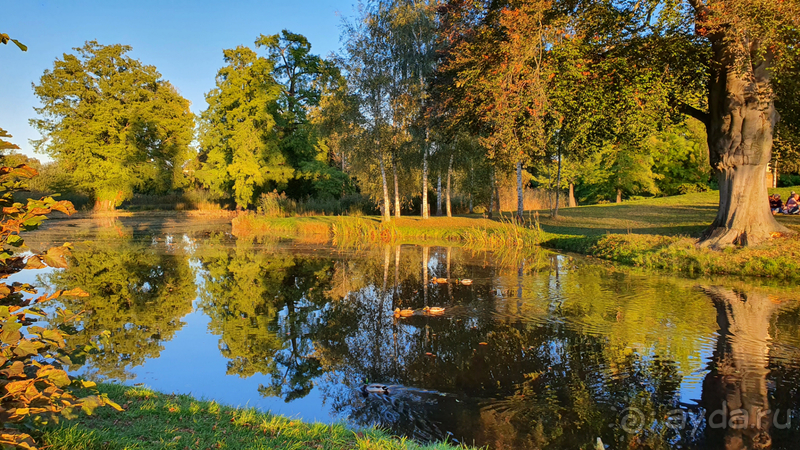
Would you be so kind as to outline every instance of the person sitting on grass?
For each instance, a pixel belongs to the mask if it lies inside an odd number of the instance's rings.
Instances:
[[[780,213],[783,207],[783,203],[781,199],[779,194],[774,194],[769,197],[770,208],[773,214]]]
[[[787,201],[784,208],[782,212],[785,214],[796,214],[800,213],[800,195],[793,192]]]

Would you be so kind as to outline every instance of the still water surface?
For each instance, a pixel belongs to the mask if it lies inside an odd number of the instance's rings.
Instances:
[[[231,405],[246,405],[306,420],[380,426],[420,441],[447,440],[493,448],[592,449],[598,436],[610,448],[796,448],[800,427],[800,306],[797,287],[719,279],[689,279],[632,270],[590,260],[549,253],[502,256],[445,246],[389,245],[349,250],[319,243],[237,240],[223,221],[154,220],[56,221],[26,239],[33,248],[71,240],[75,246],[68,270],[37,273],[39,283],[55,288],[81,287],[92,296],[66,301],[58,306],[86,313],[71,330],[73,344],[81,344],[105,330],[112,332],[101,352],[85,358],[73,371],[95,379],[146,385],[160,391],[185,393]],[[445,307],[443,315],[398,318],[391,313],[396,307],[420,309],[427,305]],[[386,385],[389,394],[364,393],[361,386],[372,383]],[[456,281],[465,278],[474,280],[469,287]],[[449,279],[447,283],[431,283],[437,277]]]

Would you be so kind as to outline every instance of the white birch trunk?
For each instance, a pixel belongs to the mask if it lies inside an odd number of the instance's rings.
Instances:
[[[429,149],[427,141],[427,132],[426,134],[426,140],[423,155],[422,187],[422,193],[421,216],[424,220],[429,218],[428,196],[427,198],[428,186],[428,153]]]
[[[383,191],[383,209],[382,214],[384,222],[388,222],[391,220],[390,209],[390,202],[389,197],[388,184],[386,174],[384,157],[382,153],[379,153],[379,158],[382,181]]]
[[[394,189],[394,214],[396,218],[400,218],[401,216],[400,198],[399,193],[399,184],[397,170],[397,166],[396,157],[393,155],[392,161],[393,165]]]
[[[442,213],[442,191],[441,174],[439,174],[437,180],[437,211],[436,215],[441,217]]]
[[[447,217],[452,217],[451,192],[451,184],[453,160],[453,156],[451,153],[450,157],[447,175],[446,188],[446,213]]]

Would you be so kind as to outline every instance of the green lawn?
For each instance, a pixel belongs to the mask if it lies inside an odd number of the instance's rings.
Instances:
[[[540,222],[544,231],[555,234],[592,236],[610,233],[619,234],[628,234],[683,235],[697,237],[713,220],[717,211],[719,197],[717,191],[623,202],[622,204],[609,204],[563,208],[559,210],[560,220],[552,220],[547,211],[540,211]],[[778,221],[791,228],[800,231],[800,215],[789,216],[777,215]],[[784,200],[792,190],[800,192],[800,186],[791,188],[780,188],[769,191],[779,193]]]
[[[420,445],[406,439],[397,438],[377,429],[351,429],[341,424],[330,425],[318,423],[313,424],[294,419],[259,412],[251,408],[231,408],[212,402],[198,400],[190,396],[159,393],[145,388],[128,387],[114,384],[101,384],[98,388],[123,407],[124,411],[118,412],[110,408],[98,408],[92,416],[82,415],[74,421],[64,421],[61,425],[45,429],[36,438],[41,447],[52,450],[229,449],[233,450],[302,449],[374,449],[447,450],[457,448],[444,443]]]

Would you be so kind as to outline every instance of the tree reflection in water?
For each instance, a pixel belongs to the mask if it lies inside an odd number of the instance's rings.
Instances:
[[[210,317],[209,331],[219,336],[219,350],[228,360],[227,373],[236,376],[268,375],[258,392],[290,401],[306,396],[315,389],[333,415],[357,425],[379,425],[421,441],[448,438],[493,448],[543,449],[590,448],[599,436],[610,448],[720,448],[724,449],[793,448],[798,437],[798,422],[785,429],[787,410],[800,411],[800,397],[796,385],[800,370],[800,315],[797,304],[785,289],[738,284],[735,289],[703,280],[679,279],[542,253],[499,257],[452,247],[388,245],[366,250],[317,253],[311,248],[261,244],[240,240],[229,246],[212,241],[198,245],[193,254],[201,283],[199,308]],[[75,249],[75,267],[52,277],[63,287],[81,286],[107,301],[70,307],[91,310],[84,327],[113,330],[109,349],[118,352],[91,360],[97,371],[120,378],[125,369],[157,355],[160,341],[180,328],[180,317],[190,308],[193,289],[187,254],[152,255],[145,247]],[[444,315],[397,318],[391,313],[396,307],[420,309],[427,305],[445,307]],[[360,388],[365,383],[387,384],[390,394],[364,394]],[[742,410],[749,411],[748,427],[729,426],[741,422]],[[459,277],[475,280],[470,287],[453,282]],[[448,284],[431,284],[433,277],[449,278]],[[692,395],[701,385],[702,395]]]
[[[193,273],[184,250],[179,245],[170,245],[166,249],[163,241],[133,240],[131,231],[117,222],[109,219],[91,241],[85,241],[75,245],[66,270],[54,272],[46,277],[45,282],[59,289],[82,288],[91,295],[86,298],[67,299],[59,301],[62,307],[77,313],[83,311],[80,320],[63,328],[70,334],[70,345],[81,348],[103,332],[108,332],[99,352],[73,360],[76,365],[85,364],[92,369],[86,375],[123,381],[132,377],[129,369],[143,364],[145,360],[158,357],[163,348],[162,343],[170,340],[184,324],[180,319],[192,310],[192,302],[197,297]]]

